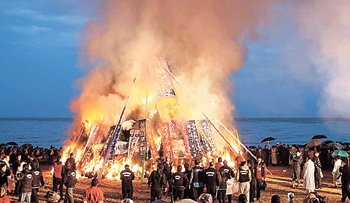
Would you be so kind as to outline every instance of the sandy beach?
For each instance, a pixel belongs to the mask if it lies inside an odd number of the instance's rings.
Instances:
[[[286,202],[288,192],[293,191],[295,194],[295,202],[302,202],[306,192],[302,187],[294,188],[291,187],[291,167],[269,167],[269,169],[273,175],[268,175],[266,179],[268,185],[266,191],[262,192],[261,202],[270,202],[271,196],[278,194],[281,198],[282,202]],[[104,192],[105,202],[121,202],[121,182],[117,180],[103,180],[99,186]],[[321,196],[327,196],[329,202],[340,202],[341,194],[341,188],[332,188],[331,177],[330,171],[324,171],[323,188],[316,190]],[[140,179],[138,178],[134,182],[134,199],[135,203],[149,202],[150,198],[150,191],[147,186],[147,184],[142,184]],[[75,188],[74,195],[76,202],[82,202],[82,197],[84,190],[90,187],[91,179],[84,178],[80,178]],[[44,196],[52,187],[52,177],[47,166],[44,171],[45,183],[46,183],[44,188],[40,189],[39,196],[40,202],[46,202]],[[17,201],[17,197],[11,196],[12,201]],[[237,194],[232,198],[235,202],[237,199],[238,195]],[[170,202],[169,196],[162,199]]]

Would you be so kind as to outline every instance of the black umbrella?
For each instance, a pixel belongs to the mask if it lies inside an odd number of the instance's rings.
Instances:
[[[325,145],[331,143],[333,143],[333,141],[329,140],[326,141],[322,143],[325,144]]]
[[[31,144],[23,144],[22,147],[31,148],[34,146]]]
[[[7,145],[12,145],[16,146],[19,145],[15,142],[8,142]]]
[[[271,137],[266,137],[268,138],[264,138],[261,142],[262,143],[269,142],[275,140],[275,138]]]
[[[319,134],[320,135],[316,135],[311,138],[313,139],[324,139],[329,138],[327,136]]]
[[[268,138],[264,138],[261,142],[262,143],[268,142],[269,148],[270,146],[270,141],[272,141],[276,139],[272,137],[266,137]]]

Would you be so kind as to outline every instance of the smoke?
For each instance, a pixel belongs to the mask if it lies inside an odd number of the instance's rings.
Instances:
[[[206,0],[178,0],[174,1],[166,0],[130,0],[126,1],[107,1],[102,5],[100,15],[96,21],[88,24],[87,29],[83,35],[84,43],[80,53],[82,62],[88,67],[88,75],[82,79],[82,91],[80,96],[72,102],[71,110],[76,113],[76,122],[86,119],[101,120],[106,124],[111,124],[115,123],[125,102],[125,98],[131,95],[127,113],[144,107],[140,106],[141,100],[151,92],[155,85],[155,77],[150,65],[154,57],[162,56],[166,58],[173,73],[186,88],[179,88],[179,94],[189,107],[191,114],[188,119],[202,118],[200,112],[204,111],[212,118],[231,124],[233,120],[232,113],[234,107],[228,94],[232,92],[232,83],[229,79],[232,71],[237,71],[244,62],[246,54],[246,43],[250,40],[255,40],[258,36],[258,27],[267,21],[268,8],[272,2],[259,0],[241,1],[222,0],[218,1]],[[138,77],[136,83],[132,85],[134,76]]]
[[[315,74],[314,77],[318,76],[323,86],[323,92],[320,104],[321,110],[321,115],[326,116],[334,116],[349,117],[350,113],[350,83],[350,22],[350,1],[342,0],[335,2],[310,0],[312,1],[299,1],[292,6],[295,6],[293,16],[296,20],[299,34],[303,39],[311,43],[311,52],[303,52],[309,55],[312,62]]]

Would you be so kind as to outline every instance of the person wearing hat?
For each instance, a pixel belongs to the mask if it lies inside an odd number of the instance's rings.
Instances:
[[[239,183],[239,192],[240,194],[244,194],[246,196],[247,200],[246,202],[248,203],[249,199],[250,184],[251,178],[251,172],[245,161],[242,161],[237,174],[237,180]]]
[[[122,195],[123,199],[128,198],[132,199],[133,197],[133,190],[132,179],[133,181],[135,177],[133,172],[130,169],[129,165],[127,164],[126,163],[125,168],[120,174],[120,178],[122,181]]]
[[[10,198],[6,195],[7,191],[7,187],[6,184],[4,184],[0,186],[0,203],[10,203]]]
[[[91,187],[85,190],[83,196],[83,202],[86,203],[103,203],[104,199],[104,195],[102,190],[99,188],[97,186],[99,182],[98,179],[94,178],[91,182]]]

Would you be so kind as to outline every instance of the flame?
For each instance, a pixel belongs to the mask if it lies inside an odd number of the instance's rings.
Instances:
[[[234,168],[235,164],[233,160],[231,160],[231,157],[228,151],[227,151],[225,156],[225,160],[227,161],[228,166]]]

